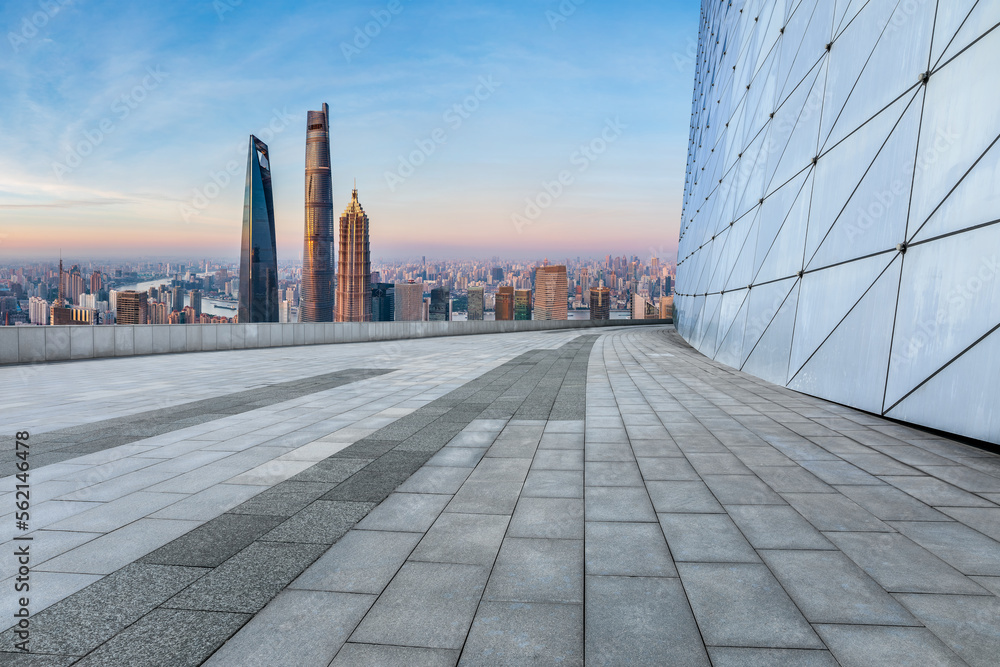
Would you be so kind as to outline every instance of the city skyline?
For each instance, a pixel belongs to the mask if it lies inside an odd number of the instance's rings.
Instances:
[[[688,96],[668,94],[670,80],[686,87],[693,69],[693,44],[677,53],[662,53],[654,46],[666,40],[683,45],[697,22],[697,8],[643,3],[613,10],[584,4],[554,22],[543,7],[403,5],[398,13],[360,5],[271,13],[267,18],[277,37],[273,43],[236,54],[238,31],[261,21],[263,9],[225,4],[226,12],[182,3],[176,8],[148,8],[141,13],[65,5],[34,38],[18,43],[10,63],[0,70],[0,82],[18,103],[0,112],[0,125],[16,135],[0,161],[0,205],[6,217],[0,257],[49,257],[53,236],[89,255],[129,256],[150,251],[182,253],[197,246],[199,254],[232,254],[238,245],[239,177],[237,145],[251,131],[266,140],[273,156],[278,259],[302,257],[303,163],[301,128],[317,99],[334,99],[329,132],[335,153],[353,158],[333,161],[334,192],[349,192],[354,177],[368,194],[368,212],[381,221],[371,240],[375,255],[394,257],[419,244],[423,252],[451,258],[494,250],[573,254],[601,252],[608,245],[606,217],[627,212],[634,223],[613,240],[621,249],[655,247],[662,257],[670,254],[679,218],[684,159],[683,144],[689,120]],[[342,50],[374,17],[387,11],[392,20],[357,54]],[[313,32],[328,34],[324,56],[308,75],[300,74],[304,58],[316,58],[308,41]],[[90,52],[87,70],[58,58],[71,44]],[[7,6],[0,20],[17,27],[27,7]],[[440,17],[433,36],[420,28],[432,14]],[[192,51],[191,42],[216,46],[211,56]],[[134,34],[160,34],[138,46]],[[164,23],[165,31],[144,30],[151,23]],[[559,184],[561,172],[570,174],[571,185]],[[651,14],[663,20],[636,21]]]

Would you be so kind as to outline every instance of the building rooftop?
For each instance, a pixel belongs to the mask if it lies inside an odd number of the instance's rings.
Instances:
[[[990,452],[766,383],[701,356],[667,326],[521,333],[104,359],[0,368],[3,432],[30,431],[30,531],[15,529],[12,440],[5,438],[0,499],[0,618],[15,619],[14,538],[30,536],[30,657],[15,653],[13,630],[0,633],[0,663],[7,665],[496,665],[500,664],[677,665],[994,665],[1000,652],[1000,458]]]

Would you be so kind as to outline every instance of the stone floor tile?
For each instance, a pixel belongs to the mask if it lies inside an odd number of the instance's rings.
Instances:
[[[460,651],[456,650],[434,649],[397,646],[349,643],[339,651],[335,660],[331,663],[329,667],[355,667],[361,665],[368,665],[382,667],[454,667],[458,662]]]
[[[691,467],[687,460],[683,458],[637,457],[637,462],[644,480],[649,481],[695,481],[701,479],[697,472]]]
[[[781,505],[788,504],[783,499],[761,480],[754,475],[704,475],[703,480],[720,503],[727,505]]]
[[[821,531],[865,531],[888,532],[892,529],[855,503],[839,494],[801,493],[782,493],[783,497],[814,526]]]
[[[825,648],[814,631],[764,564],[712,564],[680,563],[678,569],[686,592],[706,645],[776,648]]]
[[[956,507],[952,508],[942,508],[944,514],[982,533],[995,540],[1000,540],[1000,508],[971,508]]]
[[[996,665],[1000,649],[1000,633],[997,628],[997,620],[1000,616],[1000,599],[994,596],[972,596],[897,594],[896,598],[916,616],[928,629],[971,666],[984,667]]]
[[[518,502],[508,529],[509,537],[534,538],[569,539],[581,540],[584,538],[584,504],[582,499],[566,498],[543,498],[521,497]]]
[[[527,602],[583,603],[584,549],[583,540],[508,538],[503,543],[482,599],[494,601]]]
[[[882,480],[898,488],[928,505],[935,507],[995,507],[993,503],[979,496],[965,491],[934,477],[896,476],[882,476]]]
[[[830,652],[825,650],[748,648],[736,647],[709,647],[708,651],[711,658],[713,667],[836,667],[840,665]]]
[[[666,663],[681,665],[710,665],[708,657],[692,613],[679,580],[671,578],[588,576],[586,580],[587,601],[586,612],[586,633],[587,665],[662,665]]]
[[[690,513],[694,512],[713,513],[721,513],[725,511],[705,484],[700,481],[651,481],[646,483],[646,487],[653,505],[657,512],[673,512]]]
[[[427,461],[427,466],[442,466],[474,468],[487,450],[483,448],[459,447],[444,447]]]
[[[377,507],[370,512],[356,526],[358,530],[377,530],[425,533],[444,508],[451,500],[451,496],[434,494],[393,493]]]
[[[941,667],[959,667],[967,664],[925,628],[860,625],[820,625],[815,628],[841,665],[915,665]]]
[[[584,471],[560,470],[541,470],[531,469],[525,481],[521,496],[528,497],[577,498],[583,498],[584,490]]]
[[[569,450],[539,449],[536,453],[532,462],[531,466],[533,470],[552,470],[575,471],[582,471],[584,467],[583,456],[582,450]]]
[[[444,512],[438,518],[410,556],[410,560],[435,562],[492,566],[498,553],[509,523],[509,517],[503,515],[481,514],[467,514]]]
[[[446,507],[448,512],[508,515],[512,514],[522,487],[522,483],[505,481],[483,481],[468,479]]]
[[[470,628],[490,571],[482,566],[416,562],[408,562],[402,568],[351,636],[353,642],[372,644],[386,644],[432,648],[461,649]]]
[[[959,571],[967,575],[1000,576],[1000,543],[958,522],[891,522],[891,526]]]
[[[585,548],[585,566],[587,575],[611,575],[645,577],[678,576],[660,526],[652,523],[602,522],[587,522],[585,526],[586,535]]]
[[[351,530],[288,586],[293,589],[354,593],[379,594],[389,582],[410,555],[421,537],[419,533]]]
[[[587,487],[615,486],[634,487],[643,487],[643,480],[637,465],[634,461],[608,462],[600,461],[588,461],[585,465],[584,481]]]
[[[730,453],[691,453],[686,456],[699,475],[737,475],[741,474],[748,475],[753,474],[748,467],[734,455]]]
[[[282,522],[282,517],[255,515],[231,514],[225,513],[154,551],[140,560],[145,563],[213,568],[219,565]]]
[[[585,489],[585,515],[586,521],[624,521],[629,522],[656,521],[656,516],[645,488],[637,487],[592,487]]]
[[[836,551],[768,550],[761,553],[762,558],[810,622],[817,623],[870,624],[877,625],[919,625],[916,621],[881,587],[843,553]]]
[[[469,477],[469,481],[513,482],[524,483],[532,462],[532,458],[483,458]]]
[[[846,496],[883,521],[901,520],[924,521],[945,521],[950,520],[947,516],[894,487],[888,486],[839,486],[835,489]]]
[[[480,605],[461,656],[460,665],[492,667],[503,665],[554,664],[570,666],[584,664],[583,647],[583,609],[581,604],[556,604],[484,601]]]
[[[731,562],[754,563],[761,562],[756,553],[730,518],[724,514],[658,514],[660,524],[674,560],[678,562]]]
[[[333,544],[374,508],[374,503],[361,502],[317,500],[264,535],[261,539],[270,542],[325,544]]]
[[[431,493],[452,495],[456,493],[468,477],[471,471],[465,468],[459,468],[435,466],[421,468],[411,475],[401,486],[397,487],[397,492],[410,493]]]
[[[834,545],[799,513],[789,506],[763,505],[735,505],[726,507],[726,511],[755,549],[835,549]]]

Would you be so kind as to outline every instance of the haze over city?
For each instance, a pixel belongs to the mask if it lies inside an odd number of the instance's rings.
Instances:
[[[126,3],[54,3],[43,21],[29,22],[37,6],[17,2],[0,9],[0,23],[11,27],[8,54],[0,64],[0,87],[9,101],[0,111],[6,146],[0,160],[0,205],[4,219],[0,257],[53,259],[60,247],[76,256],[237,256],[239,244],[248,133],[260,135],[271,148],[278,259],[301,257],[304,152],[301,138],[307,111],[329,101],[334,209],[345,207],[354,179],[370,217],[372,255],[389,259],[427,255],[444,259],[501,254],[518,257],[622,254],[673,257],[679,226],[697,13],[696,4],[639,2],[622,6],[597,3],[485,2],[308,3],[299,7],[218,0],[136,8]],[[687,45],[670,51],[662,44]]]

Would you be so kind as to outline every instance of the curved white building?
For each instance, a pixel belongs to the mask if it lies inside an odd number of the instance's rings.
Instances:
[[[697,349],[716,360],[783,386],[878,414],[1000,444],[1000,144],[1000,3],[983,0],[762,0],[749,2],[705,0],[703,5],[675,298],[677,330]]]

